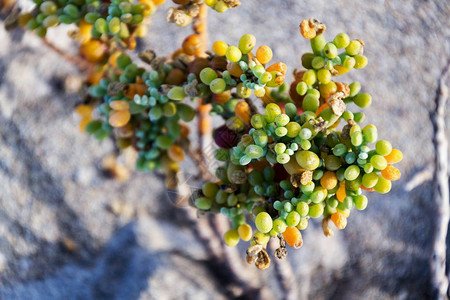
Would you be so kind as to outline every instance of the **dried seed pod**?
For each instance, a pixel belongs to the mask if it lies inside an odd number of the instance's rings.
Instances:
[[[257,254],[257,257],[255,263],[256,267],[261,270],[263,270],[269,267],[270,265],[270,258],[267,252],[263,249]]]
[[[124,166],[118,163],[117,158],[115,155],[109,155],[104,158],[101,163],[102,167],[102,169],[108,173],[108,175],[121,181],[124,181],[128,179],[130,175],[130,171]]]
[[[146,63],[150,65],[152,62],[156,57],[156,53],[152,50],[145,50],[147,51],[140,52],[138,55],[141,60]]]
[[[113,82],[108,85],[107,94],[110,96],[114,96],[118,94],[124,90],[127,86],[127,83],[121,82]]]
[[[328,122],[322,119],[324,118],[320,117],[318,119],[317,117],[315,124],[313,126],[315,131],[318,132],[326,130]]]
[[[177,26],[184,27],[188,25],[192,22],[193,18],[184,11],[172,7],[171,9],[170,7],[167,13],[167,21],[171,23],[175,23]]]
[[[346,105],[342,100],[345,96],[343,92],[336,92],[336,93],[330,96],[327,101],[328,104],[331,108],[334,114],[340,116],[346,109]]]
[[[174,23],[173,16],[175,12],[176,10],[177,12],[177,8],[173,7],[171,7],[167,10],[166,17],[166,21],[170,23]]]
[[[198,86],[198,82],[197,79],[194,79],[192,82],[186,85],[185,84],[184,90],[186,94],[190,97],[195,97],[199,96]]]
[[[247,254],[246,259],[246,260],[248,264],[252,264],[254,262],[255,258],[254,256],[248,256]]]
[[[349,96],[350,94],[350,90],[349,86],[345,83],[339,82],[335,82],[335,83],[337,87],[337,92],[342,92],[344,94],[343,98],[345,98]]]
[[[185,138],[189,135],[190,131],[190,128],[186,125],[182,123],[180,123],[181,131],[181,137]],[[182,139],[182,141],[186,140],[187,139]]]
[[[294,174],[290,176],[290,181],[293,186],[297,188],[298,187],[301,185],[307,185],[310,181],[311,183],[312,179],[313,171],[307,170],[305,170],[299,174]]]
[[[329,225],[330,217],[325,217],[327,218],[323,218],[322,223],[322,228],[323,232],[326,237],[330,237],[334,235],[334,233],[330,226]]]
[[[236,7],[242,4],[241,3],[239,0],[222,0],[227,6],[231,8]]]
[[[177,56],[172,63],[174,67],[180,69],[187,72],[188,66],[193,59],[192,57],[185,54],[181,54]]]
[[[136,39],[134,35],[129,36],[131,37],[125,39],[124,41],[126,45],[126,48],[129,50],[133,50],[135,49],[137,44]]]
[[[198,16],[200,12],[200,8],[198,4],[193,4],[186,7],[186,10],[185,10],[188,15],[194,18]]]
[[[311,23],[307,20],[303,20],[300,24],[300,32],[303,37],[307,39],[311,39],[315,37],[317,35],[316,31],[314,27],[309,24]]]
[[[277,248],[274,253],[275,257],[277,257],[279,259],[284,259],[287,255],[287,249],[282,247],[278,248]]]
[[[246,251],[247,256],[246,259],[249,264],[253,263],[255,259],[259,252],[263,250],[263,246],[259,244],[255,244],[255,245],[249,247]]]
[[[323,33],[326,29],[326,28],[325,24],[320,21],[319,20],[315,18],[311,18],[309,21],[309,25],[314,28],[317,32],[316,34],[318,35]]]
[[[305,170],[305,171],[301,173],[301,177],[300,182],[302,185],[305,185],[312,181],[313,171],[309,170]]]
[[[280,246],[277,250],[276,248],[274,255],[279,259],[284,259],[287,255],[286,242],[282,234],[278,234],[277,236],[279,240],[280,244]]]

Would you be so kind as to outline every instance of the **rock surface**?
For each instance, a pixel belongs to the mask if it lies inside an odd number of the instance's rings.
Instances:
[[[34,35],[17,31],[8,34],[0,25],[0,299],[225,299],[230,297],[224,289],[222,280],[208,263],[208,253],[176,210],[186,210],[171,204],[159,175],[133,172],[128,182],[119,182],[105,177],[100,168],[102,158],[114,151],[110,141],[100,143],[78,131],[78,119],[72,111],[78,100],[77,94],[66,89],[67,78],[78,74],[76,68],[49,49]],[[370,195],[369,207],[365,211],[352,214],[346,229],[327,239],[322,235],[319,222],[311,224],[304,236],[304,245],[301,250],[289,251],[289,259],[296,276],[295,282],[301,299],[424,299],[430,297],[430,272],[431,240],[435,224],[432,184],[434,161],[430,112],[434,109],[437,85],[442,72],[450,57],[450,5],[448,1],[352,1],[244,0],[242,6],[222,14],[209,11],[210,39],[236,43],[243,33],[253,33],[260,43],[274,48],[275,61],[285,61],[290,68],[299,67],[301,54],[310,46],[298,33],[298,22],[304,18],[317,17],[328,25],[327,38],[343,31],[365,42],[370,65],[343,78],[349,82],[357,79],[375,98],[366,119],[378,126],[381,137],[391,141],[404,152],[405,158],[400,165],[403,175],[388,195]],[[171,5],[167,2],[155,15],[147,38],[138,45],[143,49],[151,48],[161,55],[175,51],[191,29],[166,25],[164,11]],[[271,290],[276,299],[281,292],[272,266],[268,271],[260,272],[250,269],[250,274]],[[76,49],[65,33],[67,28],[51,29],[48,38],[64,49]],[[21,6],[31,6],[26,0]]]

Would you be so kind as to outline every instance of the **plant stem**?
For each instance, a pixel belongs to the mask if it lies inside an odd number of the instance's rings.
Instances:
[[[211,105],[203,103],[203,99],[199,99],[198,106],[198,111],[197,115],[198,119],[198,126],[197,130],[198,140],[199,145],[198,150],[201,156],[202,160],[204,160],[203,152],[205,148],[205,144],[206,136],[210,136],[212,133],[211,122],[210,118],[209,113],[211,109]],[[194,32],[200,36],[201,44],[201,50],[202,56],[205,55],[206,50],[208,41],[207,22],[207,8],[206,4],[201,4],[199,15],[195,19],[193,23],[193,28]]]
[[[266,287],[262,286],[259,278],[255,277],[250,268],[254,268],[254,265],[244,265],[242,256],[239,253],[237,247],[223,247],[223,242],[221,243],[224,254],[223,260],[229,270],[230,275],[238,286],[239,292],[238,297],[245,299],[273,299],[273,295],[268,291]],[[224,216],[216,215],[210,216],[210,223],[219,238],[225,234],[230,228],[229,221]]]
[[[295,282],[295,275],[293,271],[290,263],[287,257],[283,259],[274,258],[272,261],[275,265],[275,269],[280,286],[281,290],[285,293],[283,299],[288,300],[295,300],[299,298],[298,288]],[[274,252],[277,248],[276,239],[273,239],[269,245]]]
[[[242,299],[271,299],[272,297],[266,287],[261,288],[257,278],[252,276],[247,267],[242,265],[242,260],[236,248],[224,247],[221,237],[229,227],[228,220],[221,219],[219,216],[205,216],[199,219],[194,216],[192,209],[190,212],[186,211],[186,217],[193,223],[194,231],[211,256],[211,264],[214,269],[214,273],[222,278],[223,283],[234,297],[239,297]],[[212,135],[211,119],[209,113],[211,109],[211,104],[204,104],[203,99],[199,99],[197,112],[198,124],[197,133],[198,135],[199,147],[197,152],[191,150],[187,153],[198,166],[202,180],[212,180],[215,176],[208,171],[208,157],[204,154],[206,138]],[[194,32],[200,36],[201,40],[201,56],[206,55],[207,43],[208,39],[207,34],[207,5],[201,4],[199,14],[194,21],[193,26]],[[204,223],[209,221],[209,225]]]
[[[252,115],[255,114],[259,113],[257,106],[254,104],[252,99],[250,98],[244,98],[245,102],[249,105],[250,109]]]
[[[249,299],[274,299],[269,290],[261,284],[259,277],[254,276],[249,268],[243,265],[243,261],[237,251],[236,247],[224,247],[221,237],[225,231],[229,229],[229,225],[227,220],[218,216],[206,215],[198,218],[194,209],[190,207],[183,209],[177,209],[176,212],[181,214],[183,219],[187,221],[190,229],[192,229],[196,237],[202,244],[209,256],[206,264],[221,286],[223,286],[229,298]],[[178,197],[189,197],[191,190],[185,182],[179,185],[178,190]]]
[[[207,7],[204,3],[200,5],[199,15],[198,13],[198,15],[193,22],[193,28],[194,32],[200,36],[201,42],[201,53],[203,54],[206,52],[207,48],[208,41],[207,20]]]
[[[230,257],[225,253],[225,249],[221,246],[222,242],[212,229],[208,221],[210,217],[204,216],[200,218],[197,218],[193,209],[191,207],[186,209],[182,210],[183,216],[190,224],[189,224],[198,240],[202,243],[206,251],[209,255],[207,265],[216,279],[225,290],[230,298],[240,297],[240,299],[262,299],[257,295],[261,294],[260,290],[256,284],[249,285],[247,281],[241,280],[242,275],[240,274],[241,270],[237,273],[232,269],[230,262]]]
[[[187,154],[197,166],[199,168],[200,174],[200,178],[204,181],[209,181],[214,180],[214,175],[210,173],[207,166],[205,162],[202,158],[201,154],[191,149],[190,148]]]
[[[53,44],[53,43],[44,38],[45,39],[42,39],[44,44],[52,50],[61,56],[68,61],[77,66],[80,71],[87,71],[91,66],[91,64],[85,60],[78,56],[69,53]]]
[[[198,101],[197,118],[198,116],[198,125],[197,132],[199,145],[198,148],[198,152],[202,160],[205,161],[204,151],[206,147],[206,141],[209,139],[205,138],[212,135],[212,130],[211,119],[209,113],[211,109],[211,104],[203,104],[203,99],[200,98]]]

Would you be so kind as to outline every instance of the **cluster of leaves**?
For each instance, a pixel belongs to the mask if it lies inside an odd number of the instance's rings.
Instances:
[[[137,32],[145,30],[141,25],[145,25],[144,19],[156,10],[156,5],[161,4],[161,1],[144,0],[134,3],[133,0],[114,0],[109,3],[103,1],[93,0],[57,0],[53,1],[49,0],[34,0],[36,6],[32,11],[18,15],[17,20],[19,25],[27,27],[27,29],[34,31],[41,37],[45,37],[48,29],[62,24],[74,24],[78,26],[84,22],[95,24],[90,30],[92,37],[99,40],[102,36],[115,37],[117,40],[128,39]]]
[[[329,224],[330,219],[338,229],[344,229],[352,209],[364,210],[369,202],[362,190],[389,193],[392,181],[400,179],[400,171],[392,165],[402,160],[402,153],[387,141],[378,139],[377,128],[372,123],[361,128],[365,115],[353,107],[366,108],[373,102],[370,94],[361,92],[361,86],[357,81],[350,84],[336,81],[335,77],[354,69],[363,69],[369,60],[363,55],[364,43],[358,39],[351,40],[347,34],[341,33],[328,43],[324,37],[325,25],[316,19],[304,20],[300,23],[300,35],[310,40],[312,52],[302,55],[303,70],[294,70],[294,81],[289,85],[284,83],[288,67],[282,62],[271,63],[273,52],[268,46],[256,46],[256,38],[250,34],[243,35],[236,46],[220,41],[213,43],[211,52],[204,53],[201,24],[193,24],[197,31],[183,41],[181,49],[169,57],[157,57],[153,51],[140,52],[140,57],[150,68],[139,67],[124,51],[135,49],[135,38],[145,35],[145,19],[165,0],[113,0],[109,2],[94,0],[64,0],[50,1],[34,0],[37,8],[18,17],[16,22],[44,37],[48,28],[60,24],[76,24],[79,28],[71,34],[80,42],[80,55],[92,64],[86,82],[89,92],[85,103],[75,109],[82,118],[80,128],[100,140],[112,135],[119,149],[134,148],[138,154],[136,165],[138,170],[163,170],[168,176],[167,187],[176,188],[175,176],[190,146],[188,123],[197,116],[193,104],[201,99],[201,104],[211,104],[211,113],[223,117],[225,123],[214,131],[214,140],[218,147],[214,157],[224,164],[216,169],[217,181],[205,183],[202,189],[196,192],[193,204],[202,213],[221,213],[231,219],[232,227],[224,236],[225,245],[234,246],[241,240],[252,242],[247,251],[247,261],[262,269],[269,267],[270,259],[265,249],[272,236],[281,240],[275,256],[282,259],[287,253],[286,244],[294,248],[302,247],[303,242],[300,230],[306,229],[311,218],[322,218],[322,227],[326,237],[334,234]],[[240,4],[238,0],[172,0],[178,7],[169,8],[167,20],[184,27],[199,18],[206,4],[221,13]],[[264,107],[264,113],[258,113],[258,105]],[[259,103],[254,104],[252,94]]]
[[[184,124],[191,121],[195,116],[195,110],[188,104],[181,102],[186,96],[184,88],[188,89],[196,75],[188,76],[187,64],[188,56],[180,56],[173,60],[167,61],[156,57],[151,51],[140,54],[143,60],[151,64],[153,70],[147,71],[133,63],[127,54],[122,54],[117,57],[115,64],[117,68],[106,77],[100,80],[99,84],[91,86],[89,93],[91,97],[98,99],[95,120],[91,120],[86,125],[85,131],[101,140],[113,133],[117,145],[121,150],[131,146],[139,153],[136,165],[138,170],[145,170],[164,169],[167,173],[172,175],[178,171],[178,163],[182,161],[189,146],[188,134],[190,129]],[[196,96],[190,99],[195,100]]]
[[[36,6],[31,11],[14,16],[12,24],[23,26],[44,38],[48,28],[64,24],[74,24],[78,28],[68,34],[80,43],[79,54],[90,64],[84,85],[90,90],[83,103],[77,107],[76,111],[82,118],[80,126],[81,131],[86,131],[101,140],[109,136],[113,136],[120,150],[132,145],[138,152],[137,169],[142,170],[163,169],[172,176],[178,171],[178,162],[182,161],[189,144],[187,137],[190,129],[182,123],[190,121],[195,117],[195,110],[189,105],[180,101],[187,97],[185,90],[193,101],[199,96],[208,95],[207,86],[201,84],[197,86],[199,74],[190,74],[187,66],[199,68],[198,62],[193,62],[194,57],[201,54],[200,34],[192,34],[183,44],[183,50],[174,54],[172,58],[156,58],[153,52],[143,53],[142,59],[152,65],[152,71],[147,71],[133,63],[125,51],[134,49],[136,45],[136,38],[146,36],[148,19],[165,0],[113,0],[108,2],[95,0],[34,0]],[[239,5],[239,1],[187,1],[173,0],[178,6],[177,13],[189,11],[191,19],[186,25],[199,15],[201,9],[208,5],[220,12]],[[172,14],[174,8],[170,8],[168,14]]]
[[[258,60],[269,62],[272,55],[270,48],[263,46],[259,47],[254,57],[251,51],[256,41],[253,36],[245,35],[242,40],[251,37],[252,46],[243,53],[238,47],[222,45],[222,53],[201,57],[195,56],[196,51],[192,51],[197,41],[196,35],[191,35],[183,44],[183,51],[176,52],[170,58],[158,57],[151,51],[141,53],[140,57],[151,66],[151,72],[134,64],[127,54],[114,55],[115,61],[110,62],[111,67],[103,76],[99,83],[91,86],[88,92],[92,98],[97,99],[96,118],[92,120],[92,105],[79,106],[77,110],[83,117],[83,125],[86,131],[101,140],[113,133],[117,145],[121,150],[132,145],[138,152],[137,169],[146,170],[163,169],[169,176],[169,182],[174,182],[172,178],[179,168],[178,163],[183,160],[190,144],[188,138],[189,129],[185,123],[193,120],[195,112],[191,105],[201,97],[204,104],[215,104],[214,113],[231,116],[227,120],[228,126],[236,136],[248,126],[250,111],[249,106],[245,100],[253,93],[263,96],[267,85],[278,86],[283,83],[285,68],[280,72],[272,70],[284,64],[278,63],[266,68]]]
[[[300,231],[306,229],[310,218],[322,218],[323,233],[328,237],[333,234],[329,223],[330,219],[338,229],[344,229],[352,209],[364,210],[369,202],[362,190],[384,193],[390,192],[391,182],[400,178],[400,171],[392,165],[402,160],[402,153],[385,140],[379,140],[376,126],[372,124],[362,127],[357,124],[363,121],[364,113],[353,111],[352,107],[367,108],[372,102],[371,94],[361,93],[361,85],[357,82],[347,84],[332,79],[351,70],[365,68],[368,59],[363,55],[364,43],[360,40],[351,40],[346,33],[339,34],[330,42],[326,42],[323,33],[326,27],[314,18],[301,22],[300,29],[303,36],[310,39],[313,52],[303,55],[302,60],[305,71],[294,71],[295,80],[291,84],[289,89],[281,87],[271,92],[257,95],[266,103],[264,114],[247,111],[246,115],[235,109],[235,115],[215,131],[215,141],[220,148],[216,150],[216,158],[225,163],[215,171],[219,181],[206,183],[198,194],[194,204],[200,211],[223,214],[231,220],[233,228],[224,235],[225,244],[235,246],[241,240],[252,242],[247,252],[249,263],[254,262],[259,269],[267,268],[270,261],[264,249],[271,237],[277,237],[281,242],[275,254],[279,259],[286,255],[286,244],[298,249],[303,243]],[[261,64],[261,72],[255,73],[255,66],[249,68],[260,84],[265,65]],[[238,63],[243,73],[248,71],[245,64]],[[248,223],[256,225],[256,232],[252,234],[251,227]],[[258,51],[255,62],[258,66]],[[345,49],[339,55],[338,49]]]

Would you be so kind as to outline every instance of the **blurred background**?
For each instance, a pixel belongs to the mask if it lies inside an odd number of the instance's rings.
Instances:
[[[263,272],[245,263],[245,246],[239,248],[239,257],[234,256],[219,243],[212,245],[227,255],[242,273],[239,281],[229,273],[223,263],[211,258],[211,251],[199,237],[189,208],[176,206],[166,192],[162,175],[131,171],[127,181],[115,180],[103,171],[104,158],[113,153],[114,147],[109,139],[101,143],[78,130],[79,118],[73,111],[80,99],[74,87],[81,77],[76,67],[48,48],[34,34],[17,30],[8,33],[0,23],[0,159],[0,299],[195,299],[283,299],[286,288],[279,282],[275,264]],[[444,71],[450,60],[450,1],[362,1],[242,0],[242,6],[220,14],[209,10],[210,43],[218,39],[235,45],[242,34],[251,33],[257,37],[258,45],[269,45],[274,51],[274,61],[284,61],[290,70],[301,66],[301,54],[309,50],[309,42],[300,36],[297,26],[302,19],[316,17],[327,25],[326,37],[330,41],[337,33],[344,32],[365,42],[365,55],[370,59],[367,67],[342,76],[344,82],[360,81],[364,91],[372,94],[374,101],[366,112],[366,123],[377,124],[380,138],[388,140],[405,154],[399,166],[403,176],[386,195],[370,194],[368,209],[351,214],[347,228],[330,238],[323,237],[320,221],[311,222],[304,234],[304,246],[298,250],[290,249],[287,260],[279,267],[292,270],[295,299],[428,299],[432,297],[430,260],[432,256],[433,236],[437,225],[434,177],[436,156],[432,120],[436,107],[439,82],[450,83]],[[159,55],[167,55],[176,50],[192,29],[165,23],[165,12],[172,2],[167,0],[154,16],[146,39],[139,42],[138,50],[153,49]],[[48,39],[69,52],[76,52],[76,44],[67,35],[68,27],[49,30]],[[20,0],[18,4],[26,10],[32,7],[31,1]],[[445,120],[448,129],[450,117],[447,110]],[[203,220],[202,227],[216,222]],[[238,284],[243,277],[248,282]]]

